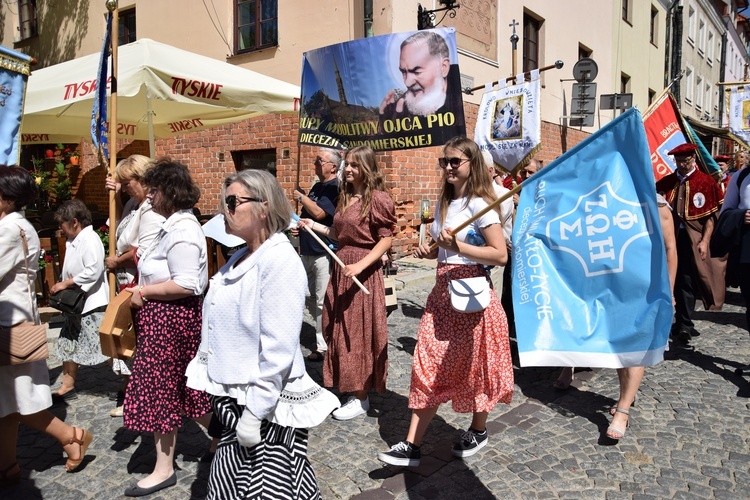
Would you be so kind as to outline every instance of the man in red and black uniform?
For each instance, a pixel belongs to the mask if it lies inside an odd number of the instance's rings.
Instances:
[[[720,171],[717,179],[723,194],[725,194],[728,186],[731,175],[734,171],[730,171],[730,163],[731,157],[727,155],[720,155],[713,157],[719,167]]]
[[[678,267],[674,293],[675,301],[675,323],[672,329],[673,344],[687,346],[691,337],[699,335],[691,318],[697,297],[703,301],[706,310],[720,310],[723,305],[725,294],[725,285],[724,278],[726,262],[722,260],[711,258],[709,252],[709,243],[723,198],[723,194],[717,182],[709,175],[699,169],[696,164],[696,155],[697,145],[685,143],[667,152],[675,158],[678,170],[659,181],[656,186],[657,192],[662,193],[672,207],[677,242],[678,260]]]

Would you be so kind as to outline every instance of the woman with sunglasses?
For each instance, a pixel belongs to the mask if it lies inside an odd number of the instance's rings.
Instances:
[[[490,211],[453,236],[452,230],[494,201],[495,197],[491,178],[478,146],[472,140],[457,136],[445,144],[440,164],[443,169],[442,191],[435,210],[435,219],[429,231],[439,248],[434,250],[427,244],[418,247],[413,256],[420,258],[438,258],[436,283],[427,300],[424,313],[420,322],[414,355],[409,398],[409,406],[413,411],[407,436],[388,451],[377,454],[381,461],[396,466],[418,466],[421,458],[420,448],[425,433],[440,404],[451,401],[453,410],[459,413],[472,413],[471,425],[451,451],[455,457],[470,457],[489,442],[485,424],[489,413],[498,402],[510,403],[514,387],[513,375],[506,316],[494,291],[490,291],[491,301],[483,311],[468,313],[452,309],[448,288],[450,280],[483,276],[488,277],[483,265],[504,266],[508,258],[498,211]]]
[[[308,427],[321,423],[339,403],[337,397],[322,389],[307,376],[299,340],[307,288],[306,275],[302,262],[284,232],[289,226],[291,212],[288,200],[276,178],[266,171],[248,169],[233,174],[225,180],[222,191],[224,202],[222,208],[227,232],[243,239],[246,244],[211,279],[204,306],[201,349],[187,368],[188,386],[205,391],[209,394],[214,413],[224,430],[208,479],[208,499],[252,498],[276,498],[305,499],[320,498],[320,492],[311,466],[307,458]]]
[[[379,170],[374,152],[367,146],[357,146],[346,154],[343,181],[333,227],[328,227],[309,219],[302,219],[299,226],[307,226],[329,238],[337,239],[339,246],[337,254],[346,267],[334,266],[326,293],[323,315],[323,334],[328,347],[324,362],[324,386],[338,386],[340,391],[354,393],[342,407],[332,413],[337,420],[349,420],[369,411],[368,391],[373,388],[380,393],[385,392],[387,368],[387,321],[384,284],[381,268],[381,257],[390,249],[395,221],[395,207],[386,189],[383,175]],[[371,292],[366,295],[352,280],[353,275]]]
[[[156,451],[156,463],[153,472],[125,491],[125,496],[145,496],[177,483],[173,464],[177,433],[184,416],[194,419],[207,428],[211,417],[208,395],[186,387],[185,369],[196,353],[200,342],[202,297],[207,284],[207,250],[205,236],[192,210],[201,195],[185,165],[164,158],[144,174],[143,181],[150,189],[148,195],[153,211],[165,217],[166,221],[149,247],[144,249],[138,261],[139,286],[125,289],[132,293],[131,304],[137,311],[137,347],[130,380],[126,390],[124,405],[124,428],[140,432],[153,432]]]

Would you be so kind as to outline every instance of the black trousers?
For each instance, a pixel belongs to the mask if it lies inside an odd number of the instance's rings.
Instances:
[[[675,299],[675,329],[684,328],[692,328],[694,324],[691,318],[694,311],[696,302],[695,291],[697,286],[695,264],[692,243],[686,229],[682,229],[678,231],[677,242],[678,266],[676,276],[674,293]]]
[[[746,310],[746,320],[747,322],[746,327],[750,333],[750,264],[739,263],[739,284],[742,296],[745,302]]]

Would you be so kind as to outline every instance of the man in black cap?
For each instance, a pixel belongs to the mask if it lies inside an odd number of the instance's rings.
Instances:
[[[696,167],[696,144],[685,143],[667,152],[675,158],[677,170],[659,181],[656,186],[657,192],[662,193],[672,208],[677,242],[678,266],[674,292],[675,302],[675,322],[672,329],[672,342],[679,346],[687,346],[691,337],[699,335],[691,318],[695,307],[696,297],[701,297],[706,310],[720,310],[723,305],[725,294],[724,274],[726,265],[724,260],[710,258],[709,243],[723,198],[723,194],[717,182],[711,176]]]

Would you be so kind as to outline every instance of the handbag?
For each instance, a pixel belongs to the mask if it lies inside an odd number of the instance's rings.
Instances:
[[[136,345],[136,335],[131,306],[131,292],[121,291],[108,305],[101,323],[99,331],[102,354],[111,358],[128,359],[134,356]]]
[[[78,288],[67,288],[49,296],[49,305],[54,308],[67,315],[79,315],[82,313],[86,297],[86,293],[82,290]]]
[[[48,359],[49,355],[47,343],[47,325],[40,322],[38,310],[31,291],[31,284],[28,278],[28,246],[24,229],[19,227],[22,240],[25,262],[24,268],[26,273],[28,294],[31,307],[32,315],[35,321],[25,321],[9,327],[0,327],[0,365],[4,366],[20,364]]]
[[[483,276],[469,278],[453,279],[449,281],[449,289],[451,305],[454,310],[465,313],[471,313],[483,311],[489,305],[491,298],[488,280]]]

